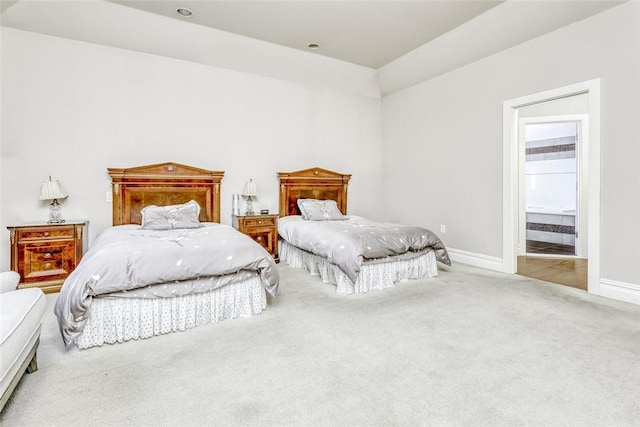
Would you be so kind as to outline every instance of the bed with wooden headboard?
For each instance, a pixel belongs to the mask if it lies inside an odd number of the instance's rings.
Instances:
[[[220,171],[211,171],[175,163],[164,163],[128,168],[107,168],[112,182],[113,207],[112,205],[113,225],[141,224],[141,210],[146,206],[152,205],[163,206],[181,204],[194,199],[201,207],[200,216],[200,222],[220,222],[220,187],[224,172]]]
[[[66,345],[77,344],[81,349],[179,331],[231,318],[252,316],[261,312],[267,305],[266,291],[275,296],[278,284],[278,270],[272,257],[255,241],[227,225],[220,224],[220,188],[224,172],[207,170],[171,162],[128,168],[108,168],[112,183],[113,209],[113,225],[100,233],[77,267],[63,284],[55,309],[62,335]],[[158,222],[150,222],[150,211],[163,227],[157,228]],[[154,205],[145,211],[145,221],[142,215],[143,208]]]
[[[390,287],[400,281],[438,276],[437,260],[445,263],[450,263],[447,252],[439,238],[429,230],[418,227],[407,227],[402,225],[377,223],[361,217],[349,216],[345,219],[333,208],[334,213],[326,216],[336,220],[307,220],[302,216],[298,203],[300,199],[333,200],[341,214],[347,216],[347,191],[351,175],[316,167],[292,172],[279,172],[280,198],[280,258],[289,265],[300,268],[304,268],[314,274],[320,275],[323,281],[336,285],[338,293],[352,294]],[[409,229],[419,229],[417,238],[421,243],[420,248],[396,255],[367,259],[365,250],[359,253],[360,247],[351,252],[358,255],[350,264],[361,264],[357,278],[353,281],[354,273],[337,266],[338,251],[334,251],[331,246],[346,244],[348,251],[352,241],[364,241],[363,237],[355,235],[366,228],[381,235],[386,231],[397,229],[399,237]],[[342,236],[350,235],[354,232],[352,240],[340,243],[331,243],[330,237],[335,231]],[[313,201],[312,204],[323,206],[327,204]],[[411,236],[407,241],[416,241]]]
[[[351,174],[343,174],[316,167],[314,168],[301,170],[293,172],[279,172],[278,175],[280,186],[280,194],[279,207],[280,217],[291,215],[300,215],[300,211],[297,203],[298,199],[312,199],[335,200],[342,214],[347,215],[347,196],[348,184],[351,178]]]

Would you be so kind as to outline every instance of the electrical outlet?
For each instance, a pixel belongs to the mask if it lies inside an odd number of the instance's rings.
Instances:
[[[106,194],[106,202],[108,203],[112,203],[112,193],[111,191],[107,191]]]
[[[440,232],[442,233],[446,233],[446,225],[440,225]]]

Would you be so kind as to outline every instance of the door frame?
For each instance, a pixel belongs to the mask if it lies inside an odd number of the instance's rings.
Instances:
[[[525,106],[585,93],[588,93],[588,131],[589,135],[588,158],[588,217],[587,221],[588,237],[588,279],[587,288],[589,293],[600,294],[600,133],[600,104],[601,100],[600,79],[595,79],[521,97],[509,100],[503,102],[503,268],[503,272],[514,275],[517,267],[517,254],[519,218],[519,159],[518,128],[519,122],[518,109]]]
[[[558,258],[588,258],[588,226],[588,153],[589,141],[588,114],[581,113],[577,114],[571,114],[547,116],[541,116],[518,118],[518,166],[519,194],[518,206],[519,214],[517,256],[523,255],[537,257],[535,256]],[[525,191],[525,176],[526,150],[524,132],[524,127],[529,124],[562,123],[573,122],[577,123],[576,166],[576,183],[577,187],[576,200],[575,231],[577,231],[576,244],[576,255],[531,254],[526,252],[526,214]]]

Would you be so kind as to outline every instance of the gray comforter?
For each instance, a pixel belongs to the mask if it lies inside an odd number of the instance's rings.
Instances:
[[[87,318],[87,312],[94,297],[117,295],[147,287],[154,290],[146,293],[155,297],[175,297],[175,283],[197,283],[198,287],[189,285],[190,292],[203,292],[220,286],[247,278],[248,273],[259,274],[266,290],[272,295],[276,295],[279,279],[278,271],[271,256],[258,244],[248,237],[229,226],[213,223],[204,223],[202,228],[166,230],[142,230],[139,225],[126,225],[113,227],[105,230],[98,236],[75,270],[66,278],[54,308],[65,345],[69,345],[81,333]]]
[[[301,249],[326,258],[341,269],[354,283],[365,259],[377,259],[406,253],[412,251],[420,251],[430,248],[434,250],[437,260],[447,265],[451,264],[446,248],[440,239],[432,232],[426,228],[389,223],[382,223],[355,216],[350,216],[345,220],[323,221],[315,221],[305,220],[300,216],[288,216],[278,220],[279,235],[288,242]]]

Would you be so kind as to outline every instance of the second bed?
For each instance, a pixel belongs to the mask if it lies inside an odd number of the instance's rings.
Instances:
[[[389,223],[382,223],[351,215],[347,216],[347,191],[350,175],[342,174],[319,168],[313,168],[294,172],[282,172],[278,174],[280,182],[280,205],[279,234],[282,239],[280,246],[280,258],[290,266],[307,269],[310,273],[320,275],[323,281],[336,285],[338,293],[355,294],[384,289],[404,280],[434,277],[438,275],[437,261],[447,265],[451,264],[446,248],[438,236],[426,228]]]

